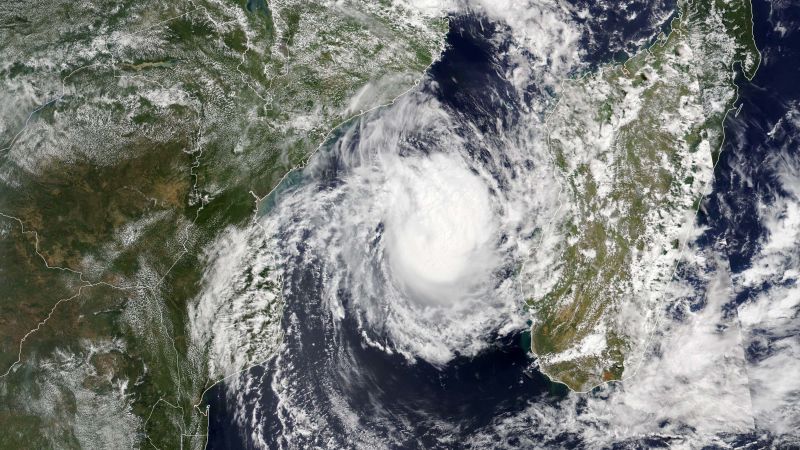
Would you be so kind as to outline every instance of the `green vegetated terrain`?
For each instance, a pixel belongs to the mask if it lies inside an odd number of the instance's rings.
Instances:
[[[4,430],[0,448],[154,447],[159,448],[202,448],[207,419],[194,407],[211,381],[202,355],[192,354],[187,335],[187,307],[198,292],[204,268],[202,249],[227,227],[244,225],[253,217],[256,196],[267,194],[290,169],[304,162],[337,124],[367,109],[383,104],[408,89],[440,52],[447,24],[440,19],[421,17],[390,2],[346,1],[324,7],[317,1],[141,1],[101,2],[56,0],[40,2],[7,1],[0,4],[0,261],[0,428]]]
[[[621,65],[607,66],[595,73],[564,83],[558,104],[548,119],[549,146],[563,182],[562,203],[569,210],[557,231],[563,235],[558,264],[552,272],[557,281],[547,292],[540,292],[528,302],[536,319],[532,327],[532,349],[539,357],[542,370],[575,390],[587,390],[605,381],[621,379],[634,371],[653,322],[653,311],[671,277],[682,246],[680,226],[691,221],[713,175],[713,169],[723,137],[722,130],[723,119],[737,97],[734,80],[738,73],[752,79],[761,59],[753,38],[750,0],[693,0],[679,3],[680,13],[671,23],[671,31]]]

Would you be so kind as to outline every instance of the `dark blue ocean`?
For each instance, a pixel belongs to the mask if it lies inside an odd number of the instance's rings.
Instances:
[[[404,357],[364,346],[356,322],[345,318],[335,333],[324,316],[330,313],[320,300],[321,280],[312,272],[293,271],[285,282],[303,287],[285,299],[285,318],[294,315],[303,331],[286,334],[283,362],[291,361],[291,375],[302,379],[311,414],[321,414],[337,406],[318,380],[328,380],[341,386],[338,392],[358,415],[360,424],[381,434],[386,425],[372,418],[388,414],[404,421],[401,434],[386,428],[399,448],[439,448],[442,422],[457,424],[456,440],[488,425],[497,416],[523,411],[532,401],[556,404],[568,394],[564,386],[551,382],[537,371],[529,349],[529,338],[524,331],[496,338],[493,348],[473,358],[457,358],[441,370],[421,361],[410,366]],[[800,101],[800,7],[773,9],[768,1],[754,0],[755,39],[764,57],[753,81],[739,77],[741,111],[726,120],[726,141],[716,169],[713,193],[704,200],[698,220],[709,227],[701,239],[702,244],[724,249],[734,273],[746,269],[756,249],[755,243],[763,233],[756,214],[757,200],[780,188],[769,165],[762,163],[777,151],[766,136],[795,100]],[[496,74],[497,49],[489,44],[499,30],[480,16],[468,15],[451,18],[445,56],[430,69],[427,80],[421,87],[434,93],[445,106],[467,115],[487,133],[516,120],[512,99],[486,95],[487,91],[503,92],[506,81]],[[591,12],[587,21],[588,30],[583,43],[590,65],[620,59],[634,49],[628,43],[652,36],[663,24],[654,18],[665,17],[674,7],[673,2],[644,7],[644,2],[631,2],[626,13],[588,0],[582,5]],[[244,449],[256,447],[251,440],[252,430],[240,428],[234,414],[236,408],[225,384],[217,384],[204,398],[210,407],[208,449]],[[279,446],[282,425],[276,414],[278,399],[270,387],[276,369],[272,363],[254,368],[246,376],[259,387],[258,423],[271,448]],[[542,445],[565,448],[583,447],[576,436],[566,434]],[[326,350],[332,342],[346,354],[351,367],[343,368],[329,362],[336,356]],[[799,130],[786,130],[786,137],[800,149]],[[665,443],[654,437],[637,443],[638,447],[658,446]],[[747,351],[748,358],[757,358],[765,349],[754,348]],[[777,21],[788,25],[788,31],[782,34],[774,29]],[[544,95],[535,85],[530,87],[529,96]],[[740,440],[744,445],[755,438],[741,435]],[[744,301],[751,293],[743,292],[737,302]],[[330,427],[336,431],[336,420],[330,419]],[[501,444],[514,447],[513,439]],[[631,10],[640,12],[629,20]]]

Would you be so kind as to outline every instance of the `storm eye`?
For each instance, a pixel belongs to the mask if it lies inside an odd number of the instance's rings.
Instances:
[[[454,301],[463,287],[471,284],[477,279],[485,279],[495,259],[493,245],[496,225],[486,184],[457,158],[440,154],[435,154],[421,160],[397,159],[395,164],[412,163],[413,167],[399,167],[387,178],[383,201],[392,206],[387,211],[386,223],[387,233],[387,252],[393,274],[415,297],[422,296],[428,301]]]

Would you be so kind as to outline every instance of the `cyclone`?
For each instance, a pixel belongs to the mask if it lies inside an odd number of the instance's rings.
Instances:
[[[483,278],[495,259],[491,243],[496,228],[487,188],[480,179],[459,163],[441,155],[437,154],[418,162],[418,167],[406,165],[401,161],[387,179],[383,191],[376,199],[389,207],[384,211],[387,237],[387,252],[392,270],[413,293],[433,301],[442,300],[457,301],[467,293],[454,292]]]
[[[521,107],[526,90],[539,89],[530,79],[515,84],[495,68],[516,63],[508,59],[509,29],[473,16],[458,21],[461,31],[450,33],[456,47],[430,70],[418,89],[347,124],[298,172],[267,199],[258,219],[259,234],[281,273],[284,335],[277,355],[236,383],[237,429],[246,430],[266,447],[368,447],[377,441],[407,446],[410,430],[417,428],[423,442],[433,447],[450,444],[463,431],[487,425],[495,408],[522,408],[528,389],[546,391],[551,384],[533,369],[529,353],[521,344],[528,324],[524,301],[530,286],[519,281],[543,282],[535,277],[519,277],[531,252],[537,251],[545,265],[554,239],[543,239],[555,217],[563,213],[557,181],[544,145],[543,105],[531,111]],[[459,392],[446,400],[435,393],[445,385]],[[465,46],[472,52],[468,62],[460,59]],[[514,399],[495,392],[518,392]],[[499,119],[496,110],[507,111]]]
[[[500,186],[509,174],[492,170],[470,156],[464,137],[451,133],[453,120],[441,103],[431,96],[421,95],[399,101],[397,107],[366,119],[304,172],[313,182],[283,193],[275,213],[265,217],[264,227],[276,230],[276,237],[289,252],[301,245],[305,253],[302,258],[295,258],[291,267],[306,267],[308,254],[313,254],[323,275],[323,302],[336,320],[356,319],[366,343],[406,356],[411,362],[418,358],[440,366],[458,355],[473,355],[486,346],[485,335],[502,327],[523,328],[519,288],[509,275],[519,261],[519,243],[527,239],[518,235],[517,208],[536,205],[512,205],[509,200],[521,186]],[[404,116],[412,109],[419,114],[413,118]],[[483,151],[493,150],[486,142]],[[397,122],[404,125],[386,127]]]

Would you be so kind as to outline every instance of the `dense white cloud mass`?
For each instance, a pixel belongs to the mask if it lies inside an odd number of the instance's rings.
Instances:
[[[497,234],[487,186],[461,162],[440,153],[413,161],[403,161],[391,156],[381,158],[386,172],[380,181],[382,187],[373,200],[385,208],[382,214],[387,236],[387,251],[393,273],[397,274],[400,282],[410,289],[410,294],[433,302],[445,300],[456,301],[466,293],[459,292],[490,272],[495,259],[492,237]]]

